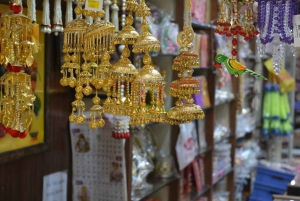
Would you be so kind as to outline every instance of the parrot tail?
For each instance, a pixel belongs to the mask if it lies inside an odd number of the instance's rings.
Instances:
[[[259,78],[264,80],[268,80],[268,79],[261,75],[251,70],[247,69],[246,68],[245,73],[246,73],[255,77],[255,78]]]

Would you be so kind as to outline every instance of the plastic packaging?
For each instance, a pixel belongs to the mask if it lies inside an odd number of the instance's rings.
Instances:
[[[179,29],[178,24],[177,24],[170,22],[170,17],[171,16],[167,15],[163,18],[161,25],[160,23],[161,35],[162,54],[174,55],[178,55],[180,47],[177,42],[177,36],[179,33]]]

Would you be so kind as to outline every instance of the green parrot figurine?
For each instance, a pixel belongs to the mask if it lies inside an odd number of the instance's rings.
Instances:
[[[246,73],[253,76],[257,78],[260,78],[264,80],[268,80],[265,77],[251,70],[246,68],[246,66],[245,66],[233,59],[230,59],[226,56],[222,54],[218,54],[215,58],[215,62],[214,66],[218,68],[226,68],[230,74],[232,74],[236,76],[236,77],[240,76],[244,73]]]

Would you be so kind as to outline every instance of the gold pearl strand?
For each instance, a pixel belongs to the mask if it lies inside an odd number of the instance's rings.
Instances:
[[[170,90],[169,94],[179,99],[176,102],[176,106],[170,109],[168,113],[168,120],[170,124],[178,124],[187,123],[193,120],[198,119],[204,119],[204,113],[200,106],[193,104],[194,101],[191,95],[200,93],[200,83],[197,78],[192,77],[193,70],[192,67],[195,66],[199,66],[199,62],[198,55],[191,51],[193,46],[194,33],[191,24],[191,16],[190,11],[191,7],[190,0],[185,0],[185,21],[183,31],[179,33],[178,38],[178,43],[181,47],[180,52],[182,54],[175,58],[172,68],[174,70],[179,71],[178,75],[179,79],[172,82],[170,86]],[[187,100],[185,105],[182,100]]]
[[[149,51],[156,51],[160,50],[161,46],[159,41],[149,33],[149,26],[146,20],[146,16],[151,16],[150,10],[145,3],[145,0],[142,0],[140,5],[136,13],[136,17],[142,17],[142,23],[141,28],[142,32],[137,41],[134,45],[133,50],[134,53],[145,53],[143,60],[144,65],[140,71],[137,75],[133,83],[133,88],[134,92],[133,99],[133,112],[131,116],[130,124],[144,124],[148,123],[152,121],[157,122],[166,122],[166,113],[164,108],[164,104],[163,97],[165,84],[164,83],[164,79],[158,71],[154,69]],[[150,109],[146,105],[146,94],[148,90],[153,91],[155,95],[152,98],[151,102],[154,103]]]

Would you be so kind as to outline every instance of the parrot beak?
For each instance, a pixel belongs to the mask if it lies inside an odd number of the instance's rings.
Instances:
[[[217,68],[222,68],[222,65],[220,63],[216,62],[214,62],[214,66]]]

